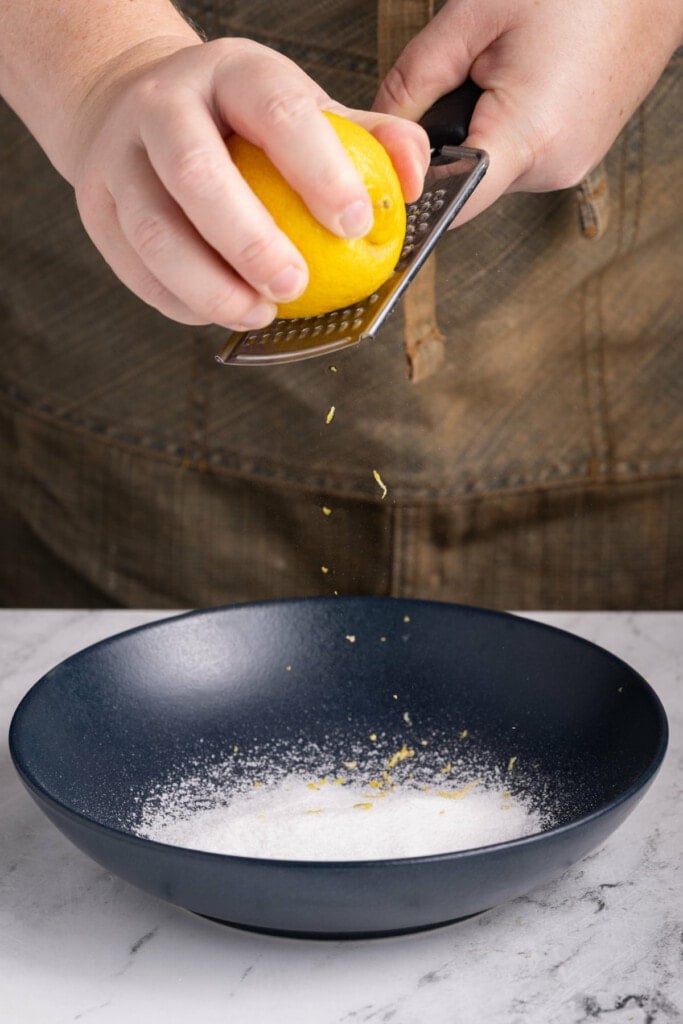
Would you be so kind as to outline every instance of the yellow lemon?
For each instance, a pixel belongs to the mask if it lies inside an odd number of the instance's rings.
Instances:
[[[293,190],[263,151],[240,136],[234,134],[227,143],[231,158],[248,184],[271,214],[279,227],[293,242],[307,263],[309,270],[309,284],[300,297],[293,301],[278,305],[278,317],[285,318],[314,316],[353,304],[367,297],[389,278],[398,260],[405,236],[406,214],[400,182],[386,150],[366,129],[339,115],[325,112],[361,176],[370,196],[374,213],[374,223],[368,234],[359,239],[343,239],[330,232],[314,218],[299,195]]]

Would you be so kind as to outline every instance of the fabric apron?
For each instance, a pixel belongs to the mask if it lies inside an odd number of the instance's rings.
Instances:
[[[118,282],[88,240],[77,216],[72,193],[10,110],[0,109],[0,170],[3,241],[0,254],[0,600],[4,605],[189,607],[303,594],[370,593],[413,596],[508,608],[675,608],[683,598],[683,374],[680,180],[683,167],[679,52],[598,169],[578,190],[504,196],[488,211],[439,242],[434,292],[443,352],[437,370],[406,374],[405,317],[396,313],[375,341],[325,358],[272,368],[221,368],[214,361],[225,331],[176,325],[142,304]],[[187,3],[184,10],[208,36],[246,35],[288,54],[337,99],[356,107],[370,106],[377,86],[377,8],[359,0],[323,0],[314,7],[268,2],[208,2]]]

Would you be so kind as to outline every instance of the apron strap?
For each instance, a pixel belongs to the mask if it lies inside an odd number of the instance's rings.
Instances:
[[[407,378],[416,383],[433,373],[445,357],[444,336],[438,326],[436,315],[436,255],[432,254],[409,287],[403,300],[404,320],[404,345]],[[409,41],[434,17],[434,0],[378,0],[378,73],[381,81]]]
[[[609,191],[609,182],[605,162],[603,161],[583,179],[577,189],[576,198],[581,234],[588,239],[599,239],[604,233],[608,225],[610,200]]]

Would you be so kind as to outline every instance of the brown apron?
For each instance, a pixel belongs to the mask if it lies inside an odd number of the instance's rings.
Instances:
[[[249,599],[336,592],[407,595],[510,608],[675,608],[683,597],[683,377],[680,189],[683,143],[677,124],[678,53],[595,174],[577,191],[503,197],[494,207],[440,242],[435,276],[373,342],[326,360],[263,369],[221,368],[212,361],[225,332],[175,325],[140,303],[119,284],[88,241],[76,215],[72,194],[10,111],[0,109],[0,169],[3,239],[0,260],[0,604],[25,606],[202,606]],[[377,8],[359,0],[327,0],[297,8],[271,1],[206,3],[184,5],[208,35],[247,35],[285,52],[338,99],[367,108],[377,86]],[[379,3],[380,47],[387,46],[387,6]],[[388,488],[384,499],[373,470]]]

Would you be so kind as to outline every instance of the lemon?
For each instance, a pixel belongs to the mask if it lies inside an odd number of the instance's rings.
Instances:
[[[291,187],[262,150],[239,135],[232,135],[227,143],[231,158],[245,180],[273,217],[278,226],[293,242],[309,266],[309,282],[307,288],[296,300],[278,305],[278,316],[286,319],[314,316],[351,305],[369,296],[389,278],[398,260],[405,236],[406,212],[400,182],[386,150],[367,130],[340,115],[325,112],[366,186],[373,206],[374,222],[368,234],[358,239],[343,239],[329,231],[314,218],[299,195]]]

